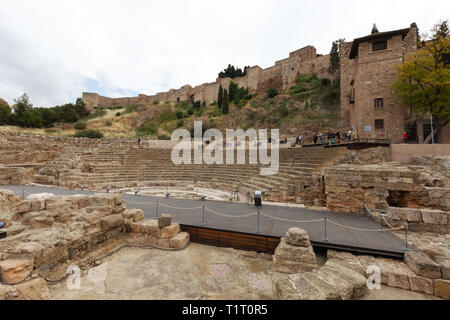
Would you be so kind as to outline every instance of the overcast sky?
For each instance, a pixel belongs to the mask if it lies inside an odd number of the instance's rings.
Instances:
[[[326,1],[280,0],[274,1],[252,0],[229,0],[225,1],[205,0],[120,1],[116,0],[49,0],[29,1],[2,1],[0,8],[0,97],[12,104],[14,99],[26,91],[36,106],[52,106],[74,101],[83,91],[94,92],[113,97],[124,96],[135,96],[140,93],[152,94],[189,84],[193,86],[215,81],[217,74],[229,64],[240,66],[255,65],[265,68],[288,56],[289,52],[308,45],[314,45],[320,53],[329,53],[333,39],[344,38],[348,41],[370,33],[372,25],[375,21],[380,31],[385,31],[409,27],[412,22],[417,22],[421,32],[427,32],[450,12],[450,2],[442,0],[417,0]]]

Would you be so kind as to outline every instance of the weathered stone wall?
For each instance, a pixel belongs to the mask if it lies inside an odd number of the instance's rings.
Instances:
[[[9,192],[0,190],[0,221],[7,221],[6,227],[0,229],[8,235],[0,241],[0,299],[49,299],[50,297],[45,279],[54,279],[65,274],[69,265],[88,265],[103,255],[107,254],[127,244],[131,229],[136,230],[136,223],[145,217],[141,209],[126,209],[121,195],[106,194],[63,196],[55,196],[50,194],[34,195],[33,199],[20,201]],[[183,250],[189,243],[189,234],[180,233],[179,225],[171,222],[171,216],[161,215],[160,219],[152,229],[158,241],[143,244]],[[136,236],[129,238],[136,245]]]
[[[372,40],[363,40],[358,45],[356,57],[350,58],[351,43],[345,43],[341,48],[340,56],[341,60],[341,115],[343,119],[348,119],[349,125],[353,127],[361,138],[380,138],[393,139],[397,142],[402,141],[402,135],[404,131],[404,122],[409,110],[403,106],[395,96],[392,89],[392,84],[396,78],[396,67],[402,64],[408,54],[417,50],[417,39],[416,28],[410,28],[408,33],[405,37],[401,34],[386,37],[388,49],[379,51],[372,51]],[[374,99],[383,98],[383,108],[374,108]],[[375,120],[384,120],[384,129],[375,129]],[[350,96],[354,96],[354,103],[350,102]]]
[[[338,74],[330,75],[328,71],[329,59],[329,55],[318,56],[316,50],[312,45],[307,47],[291,52],[288,58],[276,62],[274,66],[265,69],[255,66],[248,69],[245,77],[231,79],[227,78],[222,79],[218,78],[215,82],[202,84],[193,88],[189,85],[185,85],[179,89],[172,89],[167,92],[162,92],[150,96],[141,94],[137,97],[125,98],[110,98],[101,96],[95,93],[83,93],[83,99],[91,113],[95,108],[106,108],[116,106],[124,106],[128,104],[161,102],[160,103],[183,101],[201,101],[210,104],[217,100],[219,87],[221,84],[224,88],[228,88],[231,81],[235,82],[241,87],[248,88],[251,93],[265,90],[270,87],[274,86],[280,89],[287,89],[294,83],[299,74],[305,73],[312,74],[316,74],[321,77],[335,79]]]
[[[450,157],[431,157],[416,156],[413,164],[409,166],[392,163],[383,163],[372,165],[365,165],[345,164],[333,166],[323,169],[325,192],[327,207],[334,210],[361,214],[365,213],[365,205],[370,209],[387,211],[389,207],[406,207],[427,210],[438,210],[446,212],[450,212],[450,182],[449,175]]]

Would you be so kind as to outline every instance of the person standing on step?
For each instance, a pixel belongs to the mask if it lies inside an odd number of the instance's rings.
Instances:
[[[314,144],[317,144],[318,136],[317,137],[316,133],[314,133],[313,140]]]
[[[406,145],[408,138],[408,136],[406,132],[404,132],[403,135],[403,141]]]

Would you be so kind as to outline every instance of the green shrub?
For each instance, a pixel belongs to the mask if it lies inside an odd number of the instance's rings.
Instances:
[[[190,116],[194,114],[194,112],[193,108],[189,108],[187,111],[187,114]]]
[[[120,117],[121,115],[120,111],[119,113],[118,111],[115,115],[116,117]]]
[[[201,107],[201,101],[195,101],[194,105],[193,103],[193,108],[196,109],[202,108]]]
[[[51,128],[47,129],[45,129],[45,132],[48,134],[61,132],[59,130]]]
[[[125,108],[125,111],[123,111],[123,114],[127,114],[132,113],[135,111],[136,105],[132,104],[128,104]]]
[[[184,123],[184,120],[179,120],[176,125],[176,129],[177,128],[183,127]]]
[[[85,130],[87,126],[85,122],[77,122],[76,124],[75,122],[74,128],[77,130]]]
[[[107,114],[106,110],[100,110],[84,118],[85,119],[87,120],[101,117],[105,116]]]
[[[112,122],[110,121],[106,121],[105,124],[105,126],[112,126]]]
[[[278,89],[275,87],[274,86],[270,87],[270,88],[266,90],[267,96],[269,98],[273,98],[278,95]]]
[[[84,137],[94,139],[99,139],[103,138],[103,134],[100,131],[96,130],[83,130],[78,132],[73,136],[78,137]]]
[[[167,110],[162,113],[161,113],[159,117],[159,121],[162,123],[163,122],[175,120],[177,119],[177,116],[175,112],[171,110]]]
[[[140,136],[152,136],[156,134],[158,128],[157,128],[156,124],[150,122],[145,124],[144,125],[137,129],[137,135]]]
[[[176,114],[177,119],[181,119],[184,118],[184,113],[181,111],[177,111]]]
[[[287,103],[287,101],[285,100],[283,100],[278,108],[278,111],[281,116],[282,117],[286,117],[289,113],[289,112],[286,105]]]
[[[165,134],[160,134],[162,135],[158,135],[158,140],[171,140],[171,136],[170,138],[169,136]]]

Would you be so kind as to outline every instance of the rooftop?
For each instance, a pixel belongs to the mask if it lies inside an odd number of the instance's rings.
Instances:
[[[382,32],[375,33],[367,36],[355,39],[354,39],[350,53],[350,57],[348,58],[352,59],[354,58],[358,55],[358,51],[359,45],[360,43],[365,42],[371,41],[388,37],[392,37],[397,35],[401,35],[404,37],[408,34],[411,28],[404,28],[406,29],[401,29],[392,31]]]

